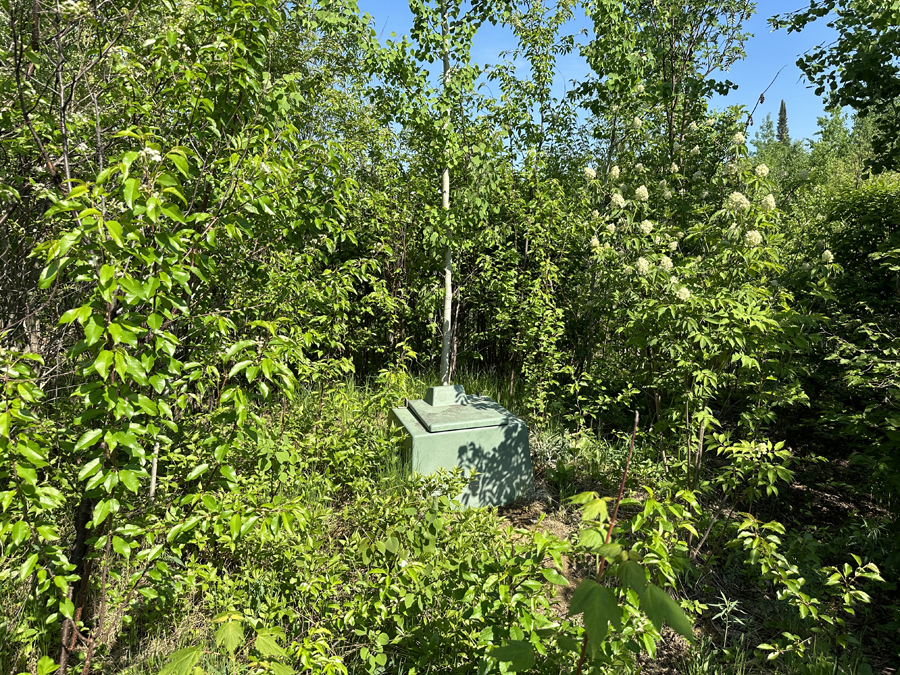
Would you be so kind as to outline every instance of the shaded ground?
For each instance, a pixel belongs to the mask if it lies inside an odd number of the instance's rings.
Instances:
[[[770,641],[785,628],[786,613],[794,612],[777,601],[771,584],[760,582],[759,574],[717,549],[697,569],[688,591],[690,598],[710,607],[695,621],[696,646],[692,648],[685,640],[666,627],[655,659],[641,657],[641,672],[653,675],[665,675],[689,672],[730,673],[785,672],[783,664],[766,662],[755,646]],[[857,468],[844,459],[832,462],[804,462],[798,465],[794,482],[781,488],[777,496],[764,499],[754,507],[755,516],[780,521],[816,554],[811,559],[817,567],[849,561],[848,550],[835,551],[835,546],[859,521],[881,521],[890,516],[871,495],[857,487],[865,484]],[[895,654],[900,641],[900,628],[893,639],[882,628],[892,619],[889,604],[897,604],[896,583],[893,588],[867,588],[876,600],[849,620],[848,633],[865,636],[861,652],[873,675],[897,675],[898,658]],[[573,540],[581,526],[579,511],[560,506],[558,487],[539,474],[534,498],[499,509],[500,517],[515,527],[540,531],[564,539]],[[558,615],[567,615],[570,598],[580,581],[593,575],[593,570],[564,557],[562,573],[571,584],[559,590]],[[900,541],[869,541],[884,554],[887,548],[900,549]],[[711,538],[706,546],[718,549],[731,537]],[[600,491],[598,485],[579,485],[575,492],[591,489]],[[736,639],[744,647],[735,656]],[[730,657],[723,654],[726,644],[732,648]],[[870,672],[864,667],[855,671],[861,675]]]

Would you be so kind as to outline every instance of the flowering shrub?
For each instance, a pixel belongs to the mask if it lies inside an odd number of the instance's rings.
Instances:
[[[726,201],[726,208],[731,211],[736,212],[745,211],[749,209],[751,205],[749,201],[742,193],[736,191],[731,193]]]
[[[757,230],[752,230],[744,234],[744,239],[747,245],[751,247],[755,247],[760,245],[763,240],[761,233]]]

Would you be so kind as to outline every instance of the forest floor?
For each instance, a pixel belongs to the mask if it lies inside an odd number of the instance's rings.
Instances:
[[[666,626],[655,659],[642,656],[641,672],[651,675],[685,675],[689,673],[721,672],[720,667],[731,664],[725,673],[784,673],[784,667],[765,661],[765,653],[755,649],[758,644],[772,640],[775,628],[785,623],[784,608],[777,605],[772,586],[756,583],[747,575],[735,572],[733,561],[719,557],[707,564],[701,556],[696,575],[687,588],[691,598],[709,607],[695,622],[695,648]],[[836,541],[882,547],[897,547],[897,542],[877,541],[878,529],[863,529],[889,516],[873,497],[854,486],[867,484],[856,475],[861,469],[844,460],[831,462],[811,461],[800,463],[794,481],[775,497],[762,500],[757,509],[758,518],[779,519],[790,532],[798,533],[807,546],[808,564],[838,564],[832,543],[822,550],[828,542]],[[563,539],[575,539],[581,526],[580,512],[560,501],[560,487],[537,471],[534,495],[497,510],[501,521],[517,529],[536,530]],[[868,636],[874,625],[887,625],[891,619],[890,608],[876,599],[855,624],[849,624],[850,633],[861,640],[865,657],[852,672],[876,675],[898,675],[894,644]],[[558,590],[555,607],[560,618],[566,616],[573,592],[580,582],[593,576],[595,571],[564,556],[562,573],[571,584]],[[591,489],[601,496],[616,497],[606,484],[590,481],[567,486],[569,495]],[[819,673],[819,669],[803,667],[799,673]],[[643,491],[634,490],[629,496],[640,499]]]

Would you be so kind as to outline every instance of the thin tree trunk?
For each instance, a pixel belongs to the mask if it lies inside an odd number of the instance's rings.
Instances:
[[[85,572],[84,557],[88,532],[87,523],[92,519],[93,506],[92,501],[83,495],[75,519],[75,538],[69,562],[75,566],[74,573],[80,578],[75,582],[69,585],[67,599],[71,600],[74,596],[77,599],[81,597],[80,589],[88,583]],[[76,627],[71,620],[64,619],[61,630],[61,641],[60,664],[57,671],[58,675],[63,675],[67,672],[68,660],[70,652],[70,640]]]
[[[151,503],[155,503],[155,498],[157,482],[158,460],[160,443],[158,441],[154,443],[151,466],[151,470],[149,494],[149,499]]]
[[[445,386],[450,384],[450,374],[451,323],[452,313],[452,252],[448,242],[444,255],[444,277],[445,291],[443,314],[443,332],[441,362],[441,384]],[[448,18],[445,6],[442,13],[443,58],[443,87],[447,90],[449,73]],[[442,175],[442,207],[448,223],[449,221],[450,195],[450,177],[449,166],[445,166]],[[450,239],[450,233],[446,232],[448,239]]]

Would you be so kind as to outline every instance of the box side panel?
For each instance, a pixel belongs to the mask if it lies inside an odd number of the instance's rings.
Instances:
[[[522,423],[417,435],[411,439],[411,465],[414,470],[423,475],[431,474],[441,468],[461,467],[468,473],[475,471],[480,474],[457,498],[467,507],[498,506],[510,503],[519,496],[533,491],[534,486],[528,439],[528,428]]]
[[[457,461],[460,466],[480,474],[460,495],[462,505],[473,507],[486,506],[500,506],[512,503],[518,496],[534,492],[534,482],[530,454],[528,428],[522,423],[491,428],[491,434],[485,434],[480,443],[469,443],[457,447]]]

